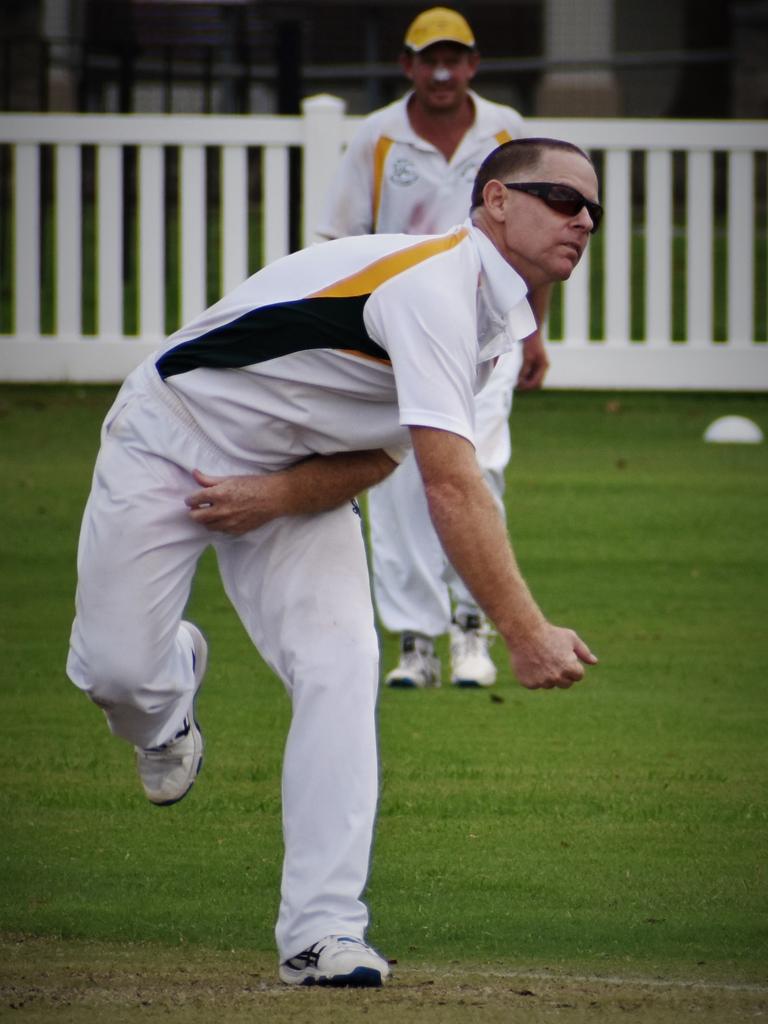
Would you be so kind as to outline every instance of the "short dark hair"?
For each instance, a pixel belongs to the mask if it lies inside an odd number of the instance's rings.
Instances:
[[[502,180],[510,175],[517,174],[523,171],[534,171],[538,166],[543,152],[549,150],[559,150],[578,153],[593,166],[592,161],[588,154],[579,147],[567,141],[545,138],[521,138],[504,143],[489,154],[481,165],[477,173],[473,187],[470,210],[473,210],[483,204],[483,190],[488,181],[496,179]]]

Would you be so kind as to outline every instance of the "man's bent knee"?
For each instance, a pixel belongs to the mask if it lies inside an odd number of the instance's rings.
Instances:
[[[153,710],[149,705],[156,702],[146,685],[157,675],[157,664],[140,652],[102,645],[97,645],[84,652],[72,646],[68,657],[67,670],[69,677],[98,706],[108,711],[116,707],[131,707],[144,712]]]

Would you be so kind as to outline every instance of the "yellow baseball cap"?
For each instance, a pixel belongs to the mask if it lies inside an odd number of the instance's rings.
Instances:
[[[454,10],[442,7],[434,7],[419,14],[408,28],[404,41],[404,46],[414,52],[419,52],[436,42],[453,42],[471,48],[475,48],[475,39],[469,24],[461,14]]]

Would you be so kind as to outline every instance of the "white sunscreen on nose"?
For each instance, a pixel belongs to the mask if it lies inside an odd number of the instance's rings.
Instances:
[[[450,80],[451,74],[449,70],[445,68],[436,68],[433,74],[433,81],[438,82],[445,82]]]

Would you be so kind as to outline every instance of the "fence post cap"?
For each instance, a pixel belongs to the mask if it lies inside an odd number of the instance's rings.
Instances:
[[[305,97],[301,102],[303,112],[316,112],[324,110],[342,113],[346,110],[346,102],[341,98],[328,94],[319,94],[308,97]]]

